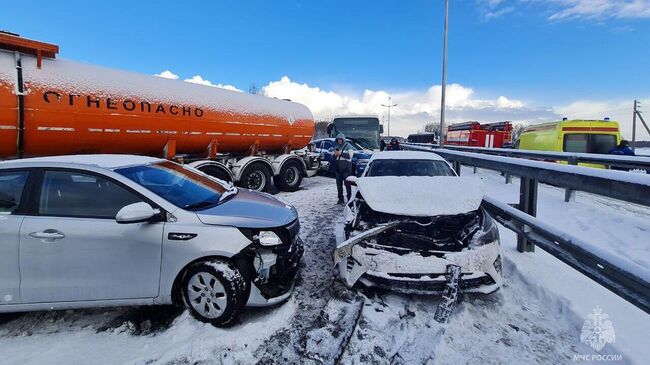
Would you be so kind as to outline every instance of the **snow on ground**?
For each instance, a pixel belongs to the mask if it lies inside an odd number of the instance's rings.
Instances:
[[[332,255],[337,235],[341,234],[342,208],[335,204],[336,192],[334,179],[318,176],[305,180],[302,191],[277,194],[295,205],[300,214],[306,251],[294,294],[288,302],[271,308],[247,309],[238,324],[226,329],[219,329],[194,321],[187,312],[168,307],[121,308],[33,313],[0,317],[0,352],[3,364],[106,364],[110,363],[143,364],[342,364],[573,363],[573,355],[594,354],[590,347],[580,343],[580,329],[587,314],[598,304],[610,315],[616,331],[616,343],[605,347],[602,352],[623,355],[622,363],[642,363],[650,357],[650,350],[643,346],[650,334],[649,317],[542,251],[524,254],[515,251],[515,235],[502,228],[504,256],[504,286],[492,295],[465,295],[447,324],[441,325],[433,320],[438,298],[373,291],[356,292],[345,289],[334,277]],[[541,185],[540,217],[552,221],[646,266],[650,261],[646,245],[640,244],[647,235],[650,214],[647,209],[578,193],[577,200],[566,205],[562,200],[563,191]],[[517,184],[505,185],[498,174],[480,170],[488,191],[511,202],[517,195]]]

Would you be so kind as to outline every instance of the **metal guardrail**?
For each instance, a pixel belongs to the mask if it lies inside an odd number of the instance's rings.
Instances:
[[[490,155],[445,149],[435,149],[431,147],[411,144],[403,144],[405,149],[434,152],[453,163],[500,171],[507,174],[574,190],[583,191],[603,196],[643,205],[650,206],[650,175],[640,174],[578,166],[566,165],[540,161],[527,160],[516,158]]]
[[[507,228],[525,237],[547,252],[608,289],[637,307],[650,314],[650,271],[633,263],[627,262],[620,262],[622,260],[607,253],[580,239],[554,229],[545,224],[538,219],[526,214],[511,206],[486,196],[482,205],[493,217]]]
[[[650,206],[650,175],[559,164],[555,163],[445,149],[434,149],[431,145],[403,144],[404,149],[436,153],[452,163],[456,171],[460,173],[461,164],[493,170],[520,177],[520,200],[516,208],[488,197],[484,198],[483,205],[498,221],[518,235],[517,248],[519,252],[533,252],[536,245],[644,311],[650,314],[650,271],[631,262],[623,260],[586,242],[574,237],[536,219],[538,181],[574,190],[578,190],[643,205]]]
[[[603,165],[613,167],[618,167],[632,169],[650,170],[650,157],[640,156],[627,156],[581,153],[527,150],[500,148],[470,147],[465,146],[445,145],[444,149],[459,151],[470,152],[509,157],[514,157],[547,161],[562,161],[571,164],[586,163]],[[430,144],[411,143],[402,144],[404,145],[433,148],[438,147]]]

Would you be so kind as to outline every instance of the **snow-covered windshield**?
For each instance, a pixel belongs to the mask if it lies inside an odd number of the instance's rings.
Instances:
[[[368,168],[368,172],[366,176],[372,177],[383,176],[455,176],[453,170],[443,161],[416,159],[378,159],[371,162]]]
[[[228,192],[226,187],[211,179],[207,176],[202,175],[172,162],[166,161],[154,164],[134,166],[115,170],[118,173],[128,178],[150,190],[178,207],[190,210],[204,209],[218,204],[222,196]]]

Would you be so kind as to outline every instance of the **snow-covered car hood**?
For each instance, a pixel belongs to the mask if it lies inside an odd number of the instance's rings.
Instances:
[[[403,176],[387,176],[383,177],[364,177],[356,179],[359,191],[370,208],[375,211],[389,214],[413,216],[426,216],[453,215],[467,213],[478,209],[483,198],[484,192],[482,183],[480,179],[471,177],[444,176],[436,177]]]
[[[222,203],[210,208],[196,212],[199,219],[205,224],[225,225],[243,228],[269,228],[283,226],[292,222],[299,217],[294,207],[266,193],[261,193],[244,189],[240,189],[236,195]]]

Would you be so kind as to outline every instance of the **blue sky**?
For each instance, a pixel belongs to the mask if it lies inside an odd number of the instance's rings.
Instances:
[[[252,82],[262,87],[285,76],[297,85],[302,84],[364,103],[364,90],[381,91],[404,98],[419,93],[414,100],[403,100],[404,105],[417,103],[432,86],[440,83],[443,0],[309,1],[305,0],[269,1],[159,1],[147,4],[143,2],[35,1],[4,1],[0,1],[0,27],[28,37],[59,44],[61,57],[116,68],[151,74],[169,70],[183,79],[198,75],[215,83],[230,84],[245,91]],[[519,102],[508,106],[526,108],[533,111],[531,118],[552,118],[539,110],[556,113],[576,102],[596,103],[603,108],[620,108],[634,99],[650,97],[650,0],[451,0],[448,72],[448,80],[472,91],[468,100],[494,101],[500,96]],[[459,108],[476,106],[460,102]],[[432,113],[425,111],[425,118],[434,118]],[[413,115],[423,112],[412,109]]]

